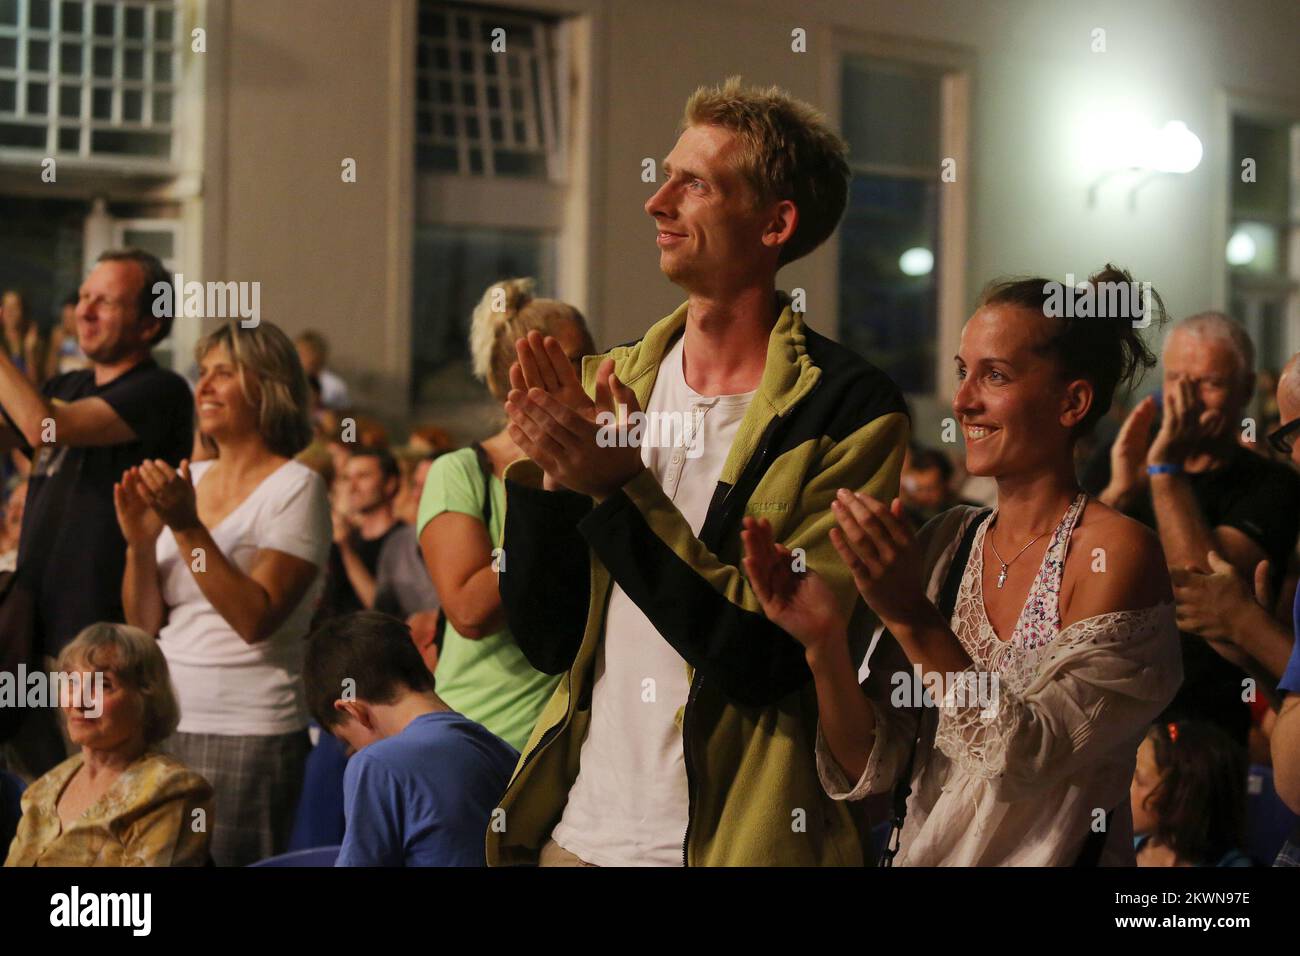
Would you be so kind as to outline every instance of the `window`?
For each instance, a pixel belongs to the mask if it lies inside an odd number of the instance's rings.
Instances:
[[[416,405],[482,401],[483,389],[468,374],[468,339],[471,313],[489,286],[502,279],[528,275],[537,279],[539,295],[555,287],[555,239],[542,232],[505,229],[428,226],[417,228],[414,249],[416,263],[439,263],[437,268],[416,268],[413,278],[413,376]]]
[[[562,297],[557,284],[565,230],[568,170],[563,149],[570,104],[556,92],[572,88],[560,79],[568,74],[571,21],[547,14],[422,0],[418,8],[416,83],[416,207],[412,265],[411,398],[416,410],[438,406],[439,414],[468,419],[487,408],[487,394],[470,374],[468,335],[472,310],[488,287],[502,279],[523,276],[536,278],[538,296]]]
[[[1245,325],[1256,347],[1258,368],[1278,372],[1291,353],[1300,348],[1300,137],[1300,123],[1288,118],[1263,114],[1239,113],[1233,117],[1230,206],[1227,249],[1229,313]],[[1243,181],[1241,161],[1248,158],[1255,161],[1254,182]]]
[[[37,157],[69,156],[87,160],[109,159],[142,165],[169,166],[173,157],[173,119],[179,72],[178,17],[175,0],[0,0],[0,151],[26,151]]]
[[[851,178],[847,208],[840,229],[840,341],[869,359],[891,376],[907,394],[930,394],[936,389],[939,302],[938,298],[941,93],[941,72],[851,55],[843,61],[841,96],[844,135],[848,142]]]
[[[558,150],[554,18],[487,8],[426,2],[420,7],[417,55],[416,135],[419,166],[435,170],[485,176],[547,177],[556,174]]]
[[[27,316],[47,329],[58,314],[62,298],[77,291],[84,275],[84,222],[90,203],[71,199],[14,197],[0,197],[0,289],[13,287],[22,290],[27,299]]]

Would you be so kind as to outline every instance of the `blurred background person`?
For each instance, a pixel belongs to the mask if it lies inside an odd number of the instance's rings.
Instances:
[[[1130,797],[1137,866],[1149,867],[1196,866],[1247,867],[1253,864],[1241,849],[1245,838],[1247,762],[1244,749],[1223,730],[1209,722],[1188,720],[1175,723],[1160,722],[1153,726],[1139,746]]]
[[[1300,814],[1300,592],[1295,593],[1285,623],[1274,614],[1277,603],[1270,591],[1268,561],[1257,564],[1252,578],[1244,575],[1216,553],[1210,552],[1208,573],[1192,570],[1173,572],[1180,627],[1242,659],[1251,673],[1278,708],[1275,722],[1267,710],[1260,730],[1268,733],[1275,790],[1279,799],[1293,811]],[[1279,424],[1266,438],[1276,457],[1300,466],[1300,352],[1290,358],[1277,382],[1276,396]],[[1278,855],[1277,865],[1300,866],[1300,828],[1295,829]]]
[[[1162,353],[1163,379],[1160,397],[1148,396],[1131,411],[1112,447],[1110,478],[1099,499],[1157,530],[1170,571],[1193,569],[1211,572],[1209,553],[1215,551],[1247,580],[1253,580],[1260,561],[1269,561],[1269,586],[1276,594],[1300,532],[1300,476],[1289,466],[1247,451],[1240,443],[1241,422],[1255,391],[1255,350],[1246,330],[1222,313],[1203,312],[1176,324],[1166,339]],[[1204,719],[1217,723],[1245,747],[1252,719],[1245,697],[1250,661],[1229,643],[1209,640],[1183,629],[1184,682],[1163,720]]]
[[[900,497],[907,515],[917,530],[938,514],[958,504],[974,504],[960,497],[954,486],[954,467],[950,458],[942,451],[910,445],[903,464],[900,481]]]
[[[1292,651],[1278,688],[1285,696],[1271,736],[1271,752],[1274,774],[1274,785],[1280,798],[1295,813],[1300,814],[1300,590],[1297,590],[1293,608]],[[1280,378],[1277,394],[1281,424],[1269,438],[1274,450],[1300,466],[1300,352],[1291,357]],[[1300,866],[1300,825],[1289,836],[1274,865]]]
[[[419,497],[432,463],[440,454],[434,453],[414,461],[401,483],[401,488],[393,503],[397,523],[385,539],[379,554],[376,570],[376,593],[373,609],[404,620],[413,628],[435,627],[440,603],[437,593],[424,562],[415,529],[418,518]]]
[[[0,572],[16,570],[21,530],[27,492],[27,479],[19,479],[13,485],[4,506],[3,523],[0,527]]]
[[[138,628],[103,622],[88,627],[63,649],[56,666],[60,673],[103,674],[102,698],[74,695],[60,704],[77,752],[32,784],[22,796],[23,815],[5,866],[201,866],[207,863],[213,808],[211,785],[179,760],[159,751],[159,745],[177,726],[179,712],[166,661],[155,639]]]
[[[58,321],[51,333],[46,358],[45,378],[49,379],[57,375],[89,367],[90,361],[78,343],[76,327],[76,309],[78,302],[78,296],[75,292],[68,295],[61,304]]]
[[[7,424],[0,425],[0,448],[18,448],[31,460],[15,586],[31,596],[35,612],[24,626],[7,625],[0,635],[12,655],[30,643],[30,659],[52,658],[89,623],[122,620],[121,586],[126,547],[114,513],[112,489],[124,470],[146,459],[161,459],[175,466],[192,450],[195,406],[184,378],[157,365],[150,352],[170,334],[174,318],[160,307],[160,290],[174,279],[156,256],[134,248],[102,253],[81,286],[76,314],[78,342],[91,360],[91,367],[54,377],[40,389],[0,349],[0,403]],[[67,746],[52,715],[36,710],[25,715],[10,745],[11,764],[27,775],[37,777],[67,757]]]
[[[327,409],[340,410],[349,408],[351,404],[348,386],[342,378],[327,367],[330,354],[330,346],[324,335],[315,330],[307,330],[300,334],[295,341],[302,366],[308,377],[316,379],[319,383],[319,404]]]
[[[291,342],[274,324],[264,321],[251,329],[228,323],[200,341],[195,352],[201,372],[196,396],[201,430],[218,447],[218,458],[173,470],[162,462],[147,462],[128,470],[114,490],[118,516],[128,547],[123,595],[128,621],[157,636],[170,666],[183,711],[178,731],[166,742],[166,749],[202,774],[215,787],[216,815],[212,830],[212,854],[218,865],[244,865],[285,850],[309,745],[301,675],[305,635],[323,584],[330,537],[330,518],[324,485],[317,473],[292,459],[311,439],[306,380]]]
[[[438,663],[438,693],[450,706],[521,750],[560,676],[540,673],[529,664],[507,628],[499,590],[493,550],[500,545],[504,521],[505,491],[502,476],[508,463],[524,456],[504,428],[481,443],[439,457],[429,468],[419,508],[418,537],[426,565],[441,602],[444,633]],[[557,339],[568,358],[575,363],[595,349],[584,318],[574,307],[555,300],[533,298],[533,279],[506,279],[488,288],[472,315],[470,345],[474,372],[502,407],[510,389],[509,368],[516,360],[515,341],[533,330]]]
[[[333,502],[332,522],[333,533],[325,592],[316,616],[318,623],[340,615],[374,607],[376,598],[376,576],[381,552],[388,538],[399,529],[400,523],[395,514],[394,502],[402,485],[397,460],[386,448],[361,446],[354,450],[345,462],[340,498]]]
[[[434,457],[444,452],[453,450],[456,446],[451,436],[445,429],[433,424],[426,423],[422,425],[418,425],[412,429],[406,446],[407,450],[418,457]]]
[[[16,367],[38,388],[44,380],[43,353],[40,331],[27,312],[26,297],[18,289],[6,289],[0,296],[0,321],[2,325],[4,350]]]

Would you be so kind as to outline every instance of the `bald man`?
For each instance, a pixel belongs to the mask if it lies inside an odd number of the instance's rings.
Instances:
[[[1111,450],[1111,480],[1100,499],[1157,529],[1170,571],[1215,572],[1211,551],[1245,580],[1253,580],[1261,562],[1267,561],[1267,586],[1274,590],[1280,583],[1300,530],[1300,475],[1282,463],[1252,453],[1240,442],[1246,408],[1255,390],[1254,346],[1242,326],[1221,313],[1206,311],[1176,324],[1166,341],[1162,356],[1163,376],[1161,400],[1149,396],[1129,414]],[[1260,681],[1251,658],[1230,642],[1210,640],[1183,626],[1184,684],[1165,715],[1167,719],[1198,718],[1214,721],[1245,746],[1251,722],[1247,700]]]

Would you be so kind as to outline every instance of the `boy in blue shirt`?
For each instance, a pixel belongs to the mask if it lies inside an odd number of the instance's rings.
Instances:
[[[518,759],[518,752],[481,726],[451,709],[436,694],[433,681],[402,620],[368,610],[329,620],[310,637],[303,671],[308,703],[316,720],[352,750],[344,776],[345,835],[336,866],[484,866],[485,833]]]

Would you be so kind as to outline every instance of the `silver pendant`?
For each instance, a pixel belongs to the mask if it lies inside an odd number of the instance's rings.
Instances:
[[[1002,564],[997,580],[996,585],[997,589],[1002,589],[1005,584],[1008,569],[1007,565]]]

